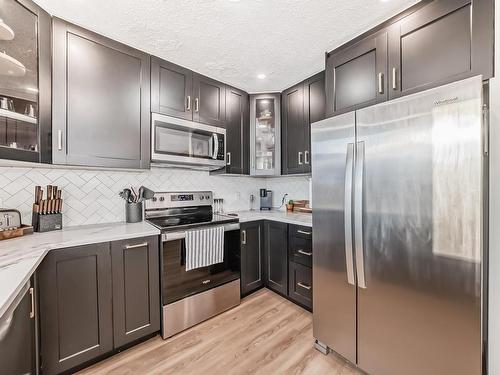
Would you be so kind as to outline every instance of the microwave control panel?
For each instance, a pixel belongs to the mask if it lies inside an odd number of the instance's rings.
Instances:
[[[224,137],[220,135],[219,134],[218,141],[218,147],[217,156],[217,160],[224,160],[225,158],[224,138]]]

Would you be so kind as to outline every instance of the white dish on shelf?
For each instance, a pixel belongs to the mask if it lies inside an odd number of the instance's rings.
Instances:
[[[4,52],[0,52],[0,75],[6,75],[16,77],[20,77],[26,75],[26,69],[24,65],[20,62],[14,58],[8,55]]]
[[[15,35],[13,30],[1,19],[0,20],[0,40],[13,40]]]

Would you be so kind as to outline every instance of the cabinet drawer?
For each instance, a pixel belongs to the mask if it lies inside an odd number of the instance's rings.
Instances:
[[[308,239],[312,239],[312,227],[293,225],[289,225],[290,230],[289,231],[290,235],[292,236],[304,238]]]
[[[312,267],[312,240],[307,238],[295,235],[291,235],[289,242],[289,256],[291,261],[296,262],[308,267]]]
[[[289,277],[288,296],[293,300],[309,308],[312,308],[312,269],[301,264],[289,262]]]

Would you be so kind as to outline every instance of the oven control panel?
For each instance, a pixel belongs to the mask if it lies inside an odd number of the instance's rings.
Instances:
[[[145,209],[160,209],[195,206],[211,206],[213,203],[213,193],[210,191],[201,191],[197,192],[155,192],[155,193],[152,199],[145,201]]]

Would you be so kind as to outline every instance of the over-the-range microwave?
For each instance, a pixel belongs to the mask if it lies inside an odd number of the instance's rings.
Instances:
[[[153,113],[152,118],[151,145],[151,158],[153,163],[162,163],[168,165],[181,166],[198,169],[213,170],[219,169],[225,167],[225,144],[226,130],[222,128],[212,126],[164,115]]]

